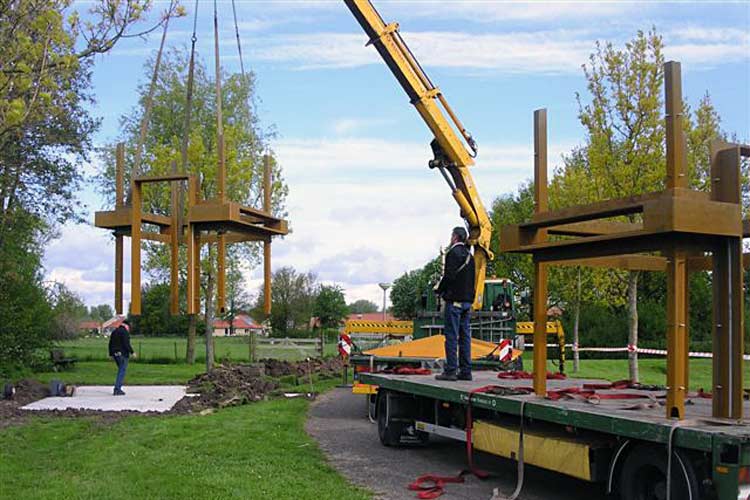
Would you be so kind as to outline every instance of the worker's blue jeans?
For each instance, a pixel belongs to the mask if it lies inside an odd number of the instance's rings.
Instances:
[[[470,323],[471,303],[467,302],[459,303],[447,302],[445,308],[444,325],[446,362],[444,372],[447,374],[455,374],[457,371],[462,374],[467,375],[471,374],[471,340]]]
[[[117,364],[118,370],[115,382],[114,389],[115,392],[122,390],[122,386],[125,376],[127,368],[128,362],[128,357],[121,355],[117,355],[113,357],[116,364]]]

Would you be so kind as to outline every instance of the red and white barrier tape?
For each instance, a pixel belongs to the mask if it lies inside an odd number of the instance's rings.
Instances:
[[[576,349],[580,352],[636,352],[642,354],[661,355],[666,356],[668,351],[660,349],[641,348],[630,345],[626,347],[579,347]],[[710,352],[690,352],[688,357],[695,358],[712,358],[713,354]],[[559,344],[547,344],[547,347],[558,348]],[[750,360],[750,355],[746,354],[742,356],[745,361]],[[573,344],[565,344],[566,349],[573,349]],[[533,343],[525,344],[523,345],[527,348],[533,348]]]

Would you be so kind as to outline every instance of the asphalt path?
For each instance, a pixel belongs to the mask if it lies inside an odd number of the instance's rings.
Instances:
[[[351,481],[372,491],[377,499],[414,499],[416,494],[406,488],[417,476],[428,473],[453,476],[466,467],[465,445],[460,442],[432,436],[429,445],[395,448],[381,446],[377,434],[377,426],[368,421],[364,396],[351,394],[351,389],[338,388],[321,396],[311,407],[305,429],[319,444],[332,466]],[[604,487],[533,467],[526,466],[524,486],[519,500],[613,500],[604,494]],[[483,481],[468,475],[464,484],[448,484],[442,499],[490,499],[494,488],[498,488],[501,494],[509,496],[516,486],[517,463],[475,451],[475,460],[478,466],[494,474],[488,479]]]

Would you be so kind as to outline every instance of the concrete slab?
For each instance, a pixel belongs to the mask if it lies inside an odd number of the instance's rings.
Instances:
[[[112,396],[112,386],[78,386],[73,397],[48,397],[21,407],[25,410],[52,410],[81,409],[109,411],[165,412],[169,410],[181,399],[186,395],[186,386],[130,386],[122,388],[127,394],[123,396]]]

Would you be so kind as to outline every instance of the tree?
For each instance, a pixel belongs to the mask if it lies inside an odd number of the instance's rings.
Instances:
[[[78,336],[80,322],[85,319],[88,313],[86,306],[80,297],[61,283],[55,283],[50,292],[50,300],[52,307],[53,320],[52,331],[52,338],[58,340],[72,339]]]
[[[273,307],[271,312],[270,321],[274,335],[286,336],[289,331],[308,327],[312,315],[316,292],[316,276],[312,273],[300,273],[291,267],[282,267],[273,273],[272,278],[271,295]],[[263,294],[261,288],[256,304],[256,314],[263,310]]]
[[[133,31],[151,5],[149,0],[99,0],[90,8],[85,21],[81,20],[78,11],[69,9],[72,0],[4,1],[0,7],[0,44],[3,48],[3,57],[0,63],[0,246],[6,237],[11,215],[27,212],[47,222],[63,222],[76,214],[75,193],[81,182],[80,164],[84,162],[91,147],[91,138],[99,123],[87,110],[94,101],[90,90],[94,55],[109,52],[121,38],[143,35]],[[172,2],[164,16],[181,15],[182,11]]]
[[[38,350],[49,347],[53,320],[52,312],[44,285],[41,262],[42,256],[42,243],[39,239],[38,221],[28,214],[21,214],[12,218],[18,226],[12,228],[15,236],[0,246],[0,376],[7,376],[16,371],[31,365]]]
[[[114,310],[110,304],[101,304],[96,306],[91,306],[88,313],[88,317],[93,320],[100,322],[104,322],[110,319],[114,316]]]
[[[268,141],[273,133],[262,129],[256,111],[255,75],[251,72],[244,75],[221,73],[223,119],[228,199],[251,206],[259,204],[262,185],[263,155],[269,152]],[[152,175],[170,174],[173,162],[181,165],[181,145],[185,132],[186,92],[189,54],[183,49],[174,49],[164,54],[157,80],[148,127],[144,143],[141,171]],[[197,61],[194,72],[192,115],[187,154],[187,173],[201,177],[201,199],[211,199],[217,195],[216,172],[218,163],[216,90],[215,81],[202,62]],[[213,245],[202,245],[201,283],[206,337],[210,338],[216,287],[216,249]],[[123,131],[119,140],[131,146],[126,151],[126,164],[133,164],[148,93],[148,85],[140,85],[139,90],[139,105],[122,118]],[[166,279],[169,272],[169,249],[164,245],[145,243],[145,269],[157,279]],[[241,263],[252,268],[260,259],[260,243],[239,243],[228,246],[227,266],[239,268]],[[154,184],[144,190],[143,207],[147,212],[170,214],[170,196],[167,184]],[[279,217],[286,216],[284,205],[288,189],[284,182],[280,166],[272,156],[272,212]],[[114,163],[114,144],[104,150],[105,168],[98,177],[100,189],[113,205]],[[194,316],[191,320],[188,336],[187,361],[193,363],[195,356],[195,333],[197,320]],[[184,284],[186,263],[184,248],[180,260],[180,281]],[[146,75],[150,81],[155,61],[146,63]],[[229,278],[242,281],[242,273],[237,273]],[[126,167],[126,183],[131,169]],[[214,362],[209,354],[206,365]],[[228,288],[240,285],[230,282]]]
[[[604,44],[597,43],[596,50],[583,68],[591,101],[585,102],[578,93],[579,118],[587,133],[586,144],[564,158],[564,167],[555,172],[550,188],[550,204],[554,208],[640,194],[663,189],[666,163],[664,150],[665,134],[662,97],[663,87],[663,39],[653,29],[647,33],[641,32],[620,51],[610,43]],[[688,138],[688,166],[692,186],[707,187],[708,159],[707,150],[710,139],[722,136],[717,115],[706,95],[695,114],[697,125],[691,120],[689,106],[682,105],[686,112],[685,131]],[[638,271],[625,272],[628,315],[628,343],[634,345],[638,343]],[[630,379],[638,380],[637,353],[629,353]],[[637,223],[638,215],[630,215],[627,220]]]
[[[170,287],[168,283],[154,283],[147,285],[142,291],[143,315],[130,317],[133,327],[132,335],[157,336],[186,336],[188,328],[188,318],[184,316],[171,316],[170,311]]]
[[[365,299],[359,299],[347,305],[349,315],[350,314],[358,314],[373,313],[378,312],[379,306],[375,303],[369,300]]]
[[[394,281],[390,291],[391,311],[396,318],[403,319],[415,319],[420,308],[422,295],[428,293],[432,293],[433,286],[437,283],[440,278],[441,266],[442,264],[440,256],[429,262],[420,269],[408,271]]]
[[[348,311],[343,291],[339,285],[321,285],[318,289],[315,299],[313,311],[313,315],[320,319],[321,328],[337,328],[346,316]]]

